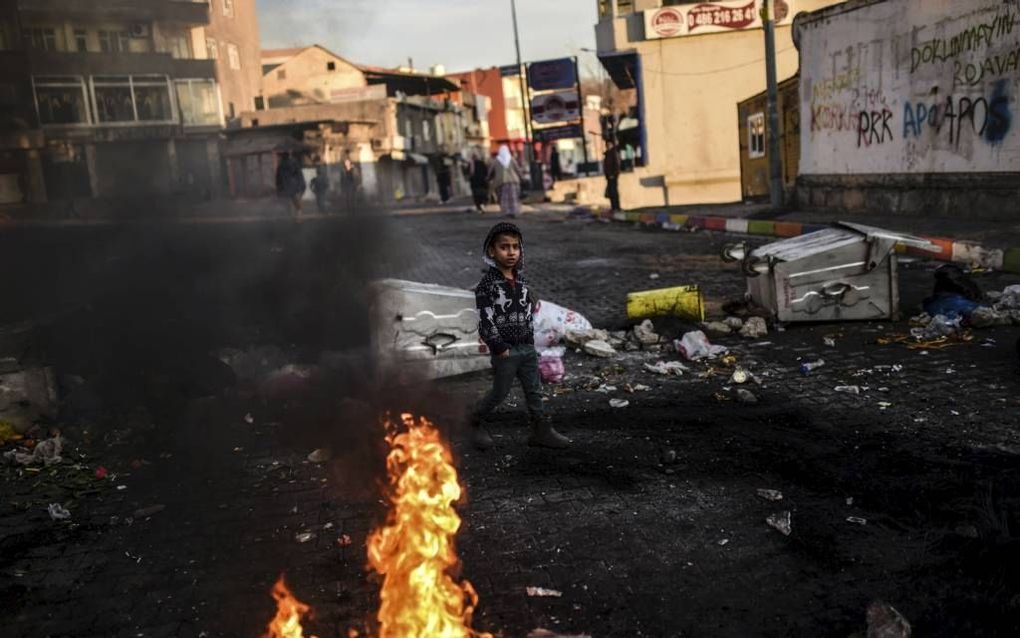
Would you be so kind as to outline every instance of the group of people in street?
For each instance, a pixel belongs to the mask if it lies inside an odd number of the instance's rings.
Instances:
[[[492,163],[488,164],[477,154],[474,155],[466,171],[470,185],[475,208],[479,213],[484,212],[483,206],[495,195],[503,215],[509,217],[517,217],[521,212],[521,189],[525,180],[523,171],[514,158],[507,145],[501,145]]]
[[[306,190],[310,187],[315,198],[318,212],[323,215],[332,212],[330,183],[326,165],[316,164],[316,174],[308,185],[305,181],[302,157],[296,153],[283,152],[280,157],[276,172],[276,189],[278,196],[286,200],[295,220],[300,220],[303,208],[302,203]],[[358,196],[361,186],[361,176],[359,167],[351,159],[349,154],[345,154],[340,170],[340,195],[342,199],[342,210],[348,214],[356,214],[358,203]]]

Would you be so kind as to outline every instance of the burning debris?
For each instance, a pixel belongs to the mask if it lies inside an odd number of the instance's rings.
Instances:
[[[277,602],[277,614],[269,624],[266,631],[261,638],[306,638],[301,623],[302,618],[310,612],[310,606],[301,602],[294,596],[285,583],[282,573],[272,589],[272,596]],[[314,636],[308,636],[307,638],[317,638]]]
[[[459,564],[453,540],[462,522],[452,505],[461,498],[461,489],[449,449],[434,426],[426,420],[403,413],[400,424],[388,423],[389,433],[386,438],[390,446],[387,464],[392,506],[385,525],[371,534],[368,541],[369,565],[383,577],[379,613],[379,638],[401,638],[441,636],[451,638],[485,637],[491,635],[475,633],[470,627],[472,614],[479,598],[469,581],[456,582],[448,573]]]

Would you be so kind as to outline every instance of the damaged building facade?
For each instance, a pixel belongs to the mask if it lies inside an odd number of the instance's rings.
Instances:
[[[4,105],[0,129],[0,205],[46,204],[86,208],[97,201],[157,197],[156,204],[214,197],[221,185],[219,134],[225,122],[223,103],[252,99],[258,87],[243,75],[257,68],[258,38],[254,0],[173,1],[145,0],[116,0],[104,3],[69,3],[52,0],[7,0],[0,10],[0,99]]]
[[[258,108],[241,114],[242,129],[229,131],[225,150],[231,194],[236,197],[260,197],[275,192],[275,169],[283,152],[299,152],[309,178],[318,170],[324,170],[334,193],[340,189],[341,164],[346,156],[359,165],[363,198],[375,204],[438,199],[440,180],[448,176],[452,194],[470,193],[461,168],[473,153],[486,151],[488,144],[484,97],[458,94],[459,87],[438,74],[363,66],[351,62],[317,44],[305,48],[263,51],[263,94],[258,101]]]
[[[944,0],[857,0],[802,16],[796,24],[801,63],[800,98],[801,146],[797,193],[800,207],[919,214],[964,215],[988,219],[1016,219],[1020,188],[1020,135],[1017,124],[1020,97],[1020,3],[1010,0],[976,0],[967,3]]]

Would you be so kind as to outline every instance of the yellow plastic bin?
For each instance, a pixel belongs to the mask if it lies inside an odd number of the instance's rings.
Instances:
[[[674,316],[693,321],[703,321],[705,312],[703,295],[697,285],[692,285],[628,293],[627,298],[627,314],[629,319],[640,319],[659,316]]]

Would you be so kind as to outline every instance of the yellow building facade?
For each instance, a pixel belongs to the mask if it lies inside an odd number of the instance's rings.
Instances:
[[[760,14],[764,0],[721,0],[714,2],[680,2],[668,0],[599,0],[599,21],[595,28],[599,59],[619,88],[635,88],[636,100],[627,118],[639,128],[625,136],[620,125],[621,150],[634,169],[620,175],[619,186],[623,208],[732,202],[741,200],[740,137],[749,135],[748,123],[735,127],[736,104],[766,88],[764,33]],[[798,54],[793,42],[792,23],[797,14],[840,3],[833,0],[774,0],[776,17],[777,79],[782,80],[797,73]]]

